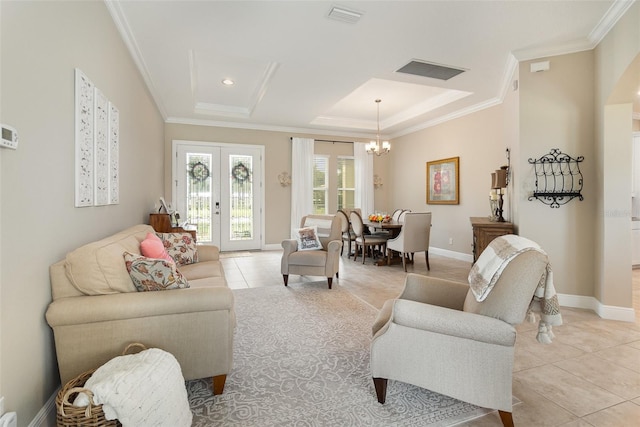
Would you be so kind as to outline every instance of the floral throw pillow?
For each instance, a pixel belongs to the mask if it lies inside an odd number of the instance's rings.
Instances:
[[[156,291],[173,289],[188,288],[189,284],[182,274],[178,271],[175,264],[162,259],[148,258],[141,255],[133,254],[126,251],[123,254],[127,270],[135,286],[138,291]]]
[[[167,252],[174,260],[178,266],[190,264],[198,262],[198,256],[196,243],[190,233],[157,233],[162,241]]]
[[[319,250],[323,249],[322,244],[318,236],[317,226],[314,225],[293,230],[293,237],[297,240],[298,246],[298,251],[315,250]]]

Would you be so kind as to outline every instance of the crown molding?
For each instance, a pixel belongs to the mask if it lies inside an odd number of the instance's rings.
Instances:
[[[419,131],[455,119],[501,104],[504,99],[496,98],[492,98],[488,100],[463,109],[458,110],[448,114],[426,122],[422,124],[411,127],[398,132],[391,135],[391,138],[395,138]]]
[[[154,84],[139,48],[131,31],[128,23],[119,3],[119,2],[108,0],[104,0],[105,5],[111,16],[115,24],[117,29],[121,36],[149,91],[162,117],[166,122],[167,116],[167,112]]]
[[[301,128],[282,126],[268,125],[253,123],[247,123],[207,120],[205,119],[191,119],[179,117],[169,117],[164,122],[168,124],[178,124],[239,129],[289,133],[317,135],[343,137],[362,138],[367,139],[376,138],[375,134],[368,133],[337,131],[308,128]],[[385,135],[380,135],[381,139]]]
[[[591,31],[587,37],[550,46],[517,50],[512,53],[519,61],[523,61],[568,54],[580,52],[593,49],[599,44],[618,21],[637,0],[615,0],[598,23]]]
[[[596,26],[589,34],[588,38],[594,47],[598,45],[615,25],[618,21],[637,0],[615,0],[614,2]]]

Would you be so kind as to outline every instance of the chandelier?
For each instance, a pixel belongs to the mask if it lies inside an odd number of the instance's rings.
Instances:
[[[387,154],[390,150],[390,145],[389,141],[380,141],[380,132],[379,109],[381,100],[379,99],[374,100],[377,104],[377,132],[375,141],[371,141],[366,145],[366,149],[367,153],[372,154],[379,156],[382,154]]]

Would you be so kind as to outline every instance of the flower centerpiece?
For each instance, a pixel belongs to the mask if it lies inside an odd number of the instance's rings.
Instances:
[[[368,218],[370,222],[388,223],[391,219],[392,218],[388,215],[378,214],[369,214]]]

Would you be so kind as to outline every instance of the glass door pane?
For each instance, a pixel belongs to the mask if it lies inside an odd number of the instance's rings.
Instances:
[[[249,156],[233,154],[229,156],[229,167],[231,171],[229,204],[230,208],[230,222],[231,222],[229,239],[232,241],[247,240],[252,240],[254,237],[254,209],[253,202],[254,196],[253,191],[253,157]]]
[[[187,171],[186,212],[186,218],[187,223],[196,225],[197,229],[197,241],[201,243],[208,243],[212,241],[211,212],[212,203],[211,172],[213,167],[212,162],[212,155],[205,153],[187,153],[186,160]]]

